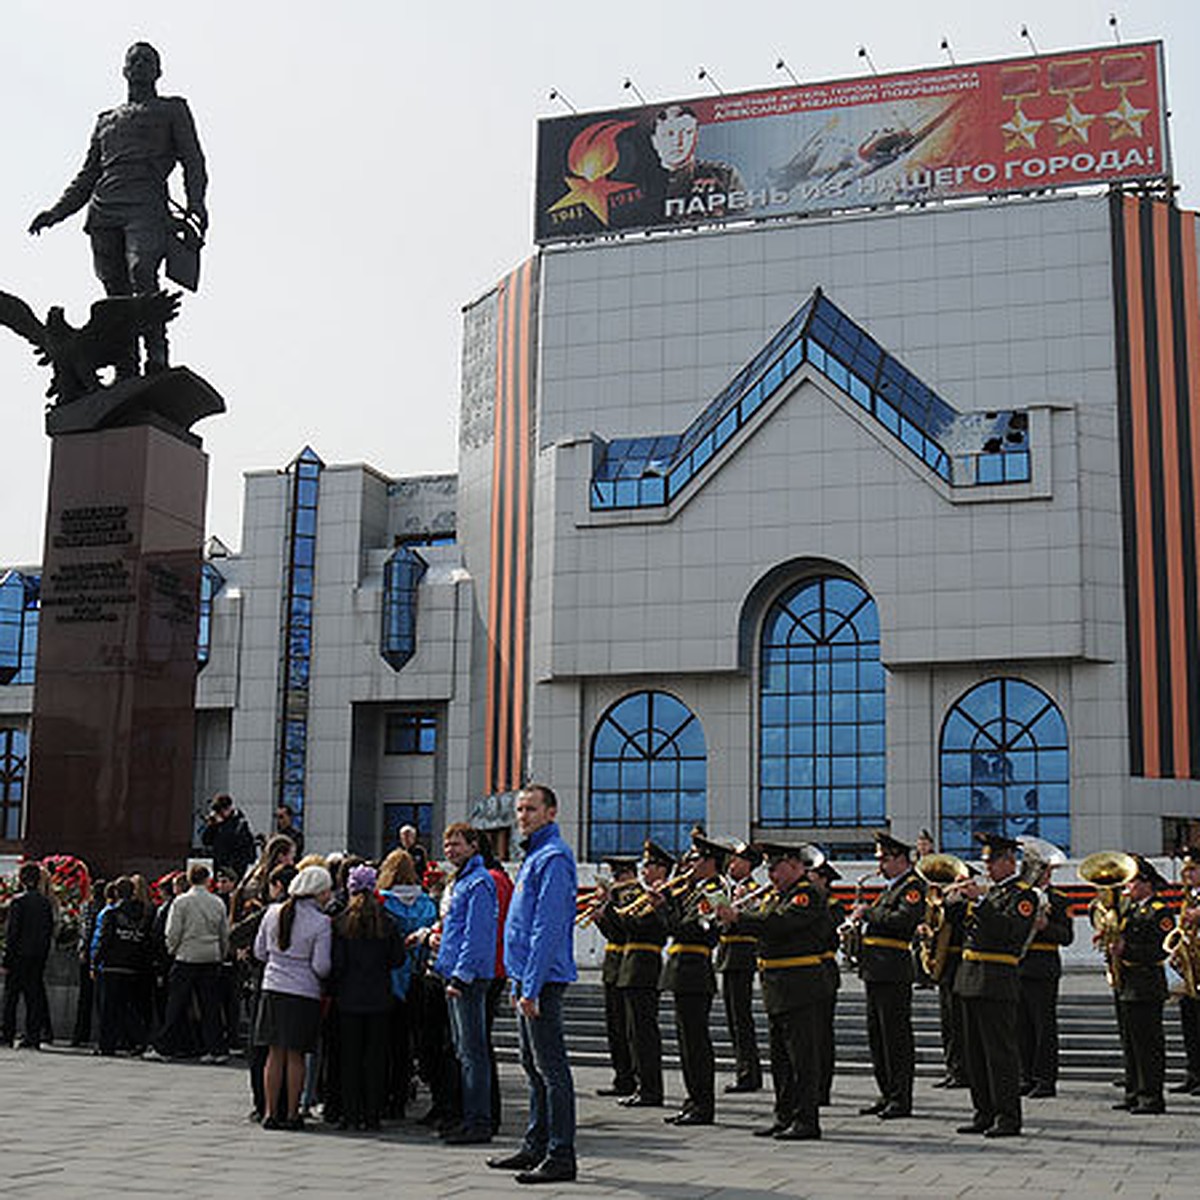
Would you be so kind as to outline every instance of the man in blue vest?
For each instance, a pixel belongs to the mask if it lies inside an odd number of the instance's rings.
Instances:
[[[487,1160],[491,1168],[517,1170],[516,1181],[525,1184],[554,1183],[575,1180],[575,1092],[564,1039],[563,1007],[567,985],[577,978],[573,940],[576,911],[577,875],[575,860],[556,823],[557,799],[550,787],[534,783],[520,791],[514,808],[524,856],[505,925],[504,960],[518,1017],[521,1061],[530,1084],[530,1115],[521,1148],[514,1154]]]

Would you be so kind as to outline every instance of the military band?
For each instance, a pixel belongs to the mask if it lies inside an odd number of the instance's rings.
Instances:
[[[658,993],[671,992],[685,1093],[679,1111],[664,1119],[673,1126],[711,1125],[715,1119],[715,1063],[710,1031],[711,1007],[719,972],[737,1074],[725,1092],[752,1092],[762,1085],[752,1008],[755,970],[768,1017],[771,1076],[775,1096],[773,1120],[754,1134],[783,1141],[820,1139],[819,1108],[829,1104],[834,1071],[834,1007],[839,984],[838,944],[864,981],[871,1058],[879,1097],[859,1112],[887,1120],[912,1114],[915,1061],[911,999],[915,964],[938,987],[948,1073],[932,1086],[969,1086],[973,1112],[958,1133],[1013,1138],[1022,1132],[1022,1098],[1054,1097],[1058,1087],[1057,998],[1062,971],[1061,948],[1074,939],[1069,897],[1052,884],[1052,871],[1066,855],[1037,838],[977,832],[985,879],[956,857],[929,852],[914,865],[910,847],[887,832],[876,833],[876,864],[885,885],[869,898],[861,879],[848,918],[831,887],[841,876],[814,845],[713,840],[697,830],[682,862],[647,840],[637,876],[635,860],[606,859],[615,879],[587,899],[586,915],[607,938],[602,974],[613,1083],[600,1091],[631,1107],[662,1107],[664,1100]],[[1159,894],[1167,882],[1146,858],[1103,851],[1080,863],[1080,878],[1097,889],[1089,914],[1112,981],[1122,1047],[1124,1098],[1116,1107],[1138,1116],[1164,1112],[1166,963],[1182,980],[1181,1012],[1188,1072],[1175,1091],[1200,1091],[1196,1018],[1200,964],[1200,852],[1189,850],[1182,857],[1183,901],[1177,916]],[[751,873],[765,858],[771,883],[756,887]]]

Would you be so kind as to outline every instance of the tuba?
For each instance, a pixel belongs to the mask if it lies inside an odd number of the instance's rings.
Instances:
[[[1119,989],[1121,981],[1121,964],[1114,948],[1121,935],[1120,930],[1122,915],[1118,900],[1118,890],[1133,879],[1138,873],[1137,861],[1130,855],[1119,851],[1098,851],[1086,857],[1079,865],[1078,874],[1083,881],[1093,885],[1097,892],[1088,909],[1089,918],[1107,962],[1106,977],[1111,988]]]
[[[961,883],[970,877],[970,870],[965,862],[952,854],[932,853],[920,858],[914,868],[915,872],[927,885],[925,918],[923,924],[929,931],[918,935],[918,951],[922,969],[935,984],[940,981],[945,972],[950,952],[953,929],[946,916],[943,890],[950,885]]]
[[[1050,841],[1031,835],[1025,835],[1017,838],[1022,851],[1020,879],[1035,891],[1038,904],[1037,918],[1027,934],[1021,957],[1025,955],[1036,936],[1039,926],[1044,927],[1051,910],[1051,906],[1048,889],[1039,886],[1039,882],[1046,869],[1064,865],[1067,860],[1066,853]]]

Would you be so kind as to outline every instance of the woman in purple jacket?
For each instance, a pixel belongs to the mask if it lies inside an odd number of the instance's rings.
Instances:
[[[265,1075],[266,1103],[265,1129],[302,1129],[303,1120],[299,1113],[299,1099],[304,1077],[304,1055],[315,1048],[320,1028],[321,981],[331,970],[331,924],[322,910],[332,894],[332,879],[326,868],[310,865],[299,872],[289,887],[289,899],[265,912],[254,943],[254,957],[266,963],[254,1038],[255,1044],[268,1046]],[[287,1108],[286,1119],[277,1110],[281,1085],[286,1088]]]

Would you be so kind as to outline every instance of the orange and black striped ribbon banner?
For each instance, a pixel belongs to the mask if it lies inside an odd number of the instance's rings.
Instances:
[[[485,747],[487,787],[492,794],[514,791],[523,781],[528,669],[527,652],[530,551],[530,513],[534,439],[533,410],[536,332],[536,259],[531,258],[503,279],[498,287],[496,331],[496,381],[494,411],[488,610],[488,648]]]
[[[1197,544],[1200,510],[1200,299],[1197,274],[1196,215],[1156,197],[1113,192],[1111,206],[1118,379],[1118,401],[1131,773],[1152,778],[1200,778],[1200,627]]]

